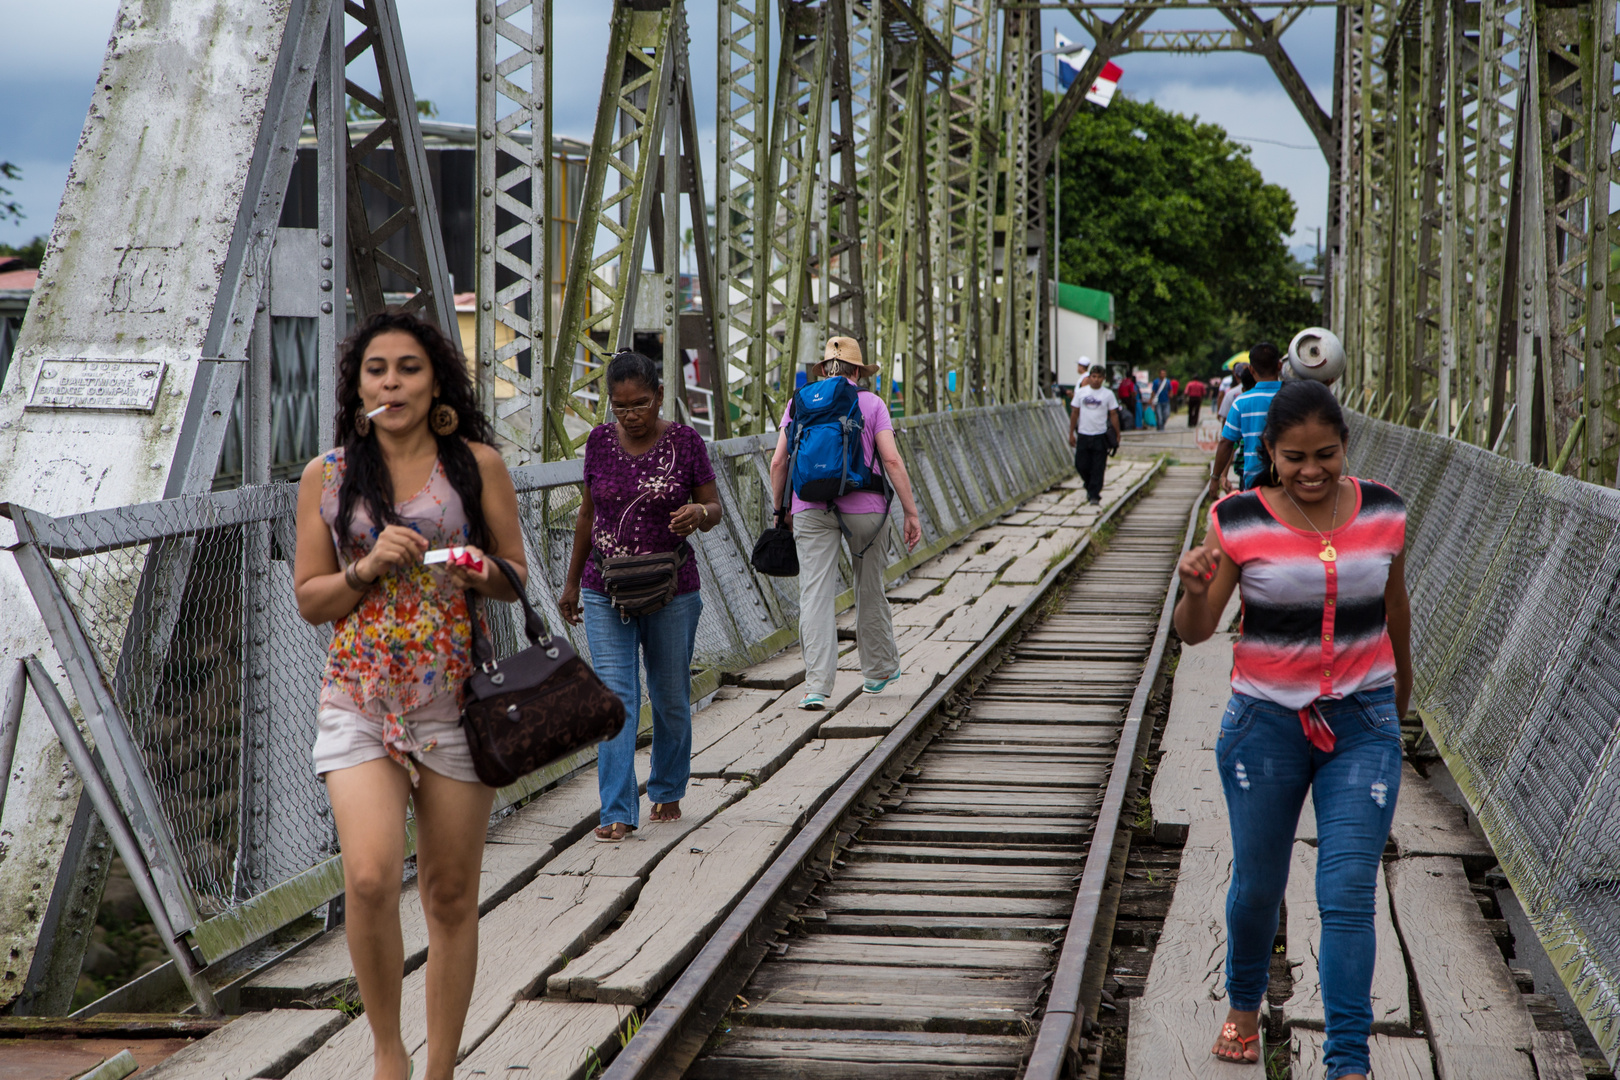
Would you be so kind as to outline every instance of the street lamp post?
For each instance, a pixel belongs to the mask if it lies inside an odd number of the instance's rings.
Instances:
[[[1061,138],[1052,155],[1054,175],[1053,210],[1054,255],[1053,272],[1054,291],[1061,278],[1061,181],[1060,177],[1061,161]],[[1079,43],[1041,51],[1038,55],[1054,57],[1053,76],[1061,89],[1061,80],[1057,62],[1058,57],[1086,51],[1088,47]],[[1057,347],[1055,324],[1052,333],[1052,348],[1055,354]],[[1052,300],[1055,307],[1056,296]]]

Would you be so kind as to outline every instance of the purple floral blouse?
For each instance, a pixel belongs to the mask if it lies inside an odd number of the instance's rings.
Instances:
[[[581,582],[582,588],[605,592],[596,558],[674,551],[687,542],[670,529],[670,514],[691,501],[693,490],[714,480],[715,475],[702,437],[689,426],[672,421],[651,448],[636,457],[623,450],[614,423],[598,425],[588,437],[584,461],[584,479],[593,501],[595,516],[592,531],[593,556],[586,561]],[[689,557],[678,572],[677,593],[699,592],[700,582],[696,561]]]

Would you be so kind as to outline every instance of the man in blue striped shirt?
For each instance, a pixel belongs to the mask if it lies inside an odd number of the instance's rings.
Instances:
[[[1210,482],[1210,496],[1217,499],[1221,493],[1221,482],[1231,461],[1234,447],[1242,442],[1243,490],[1254,487],[1261,481],[1260,444],[1272,399],[1281,387],[1281,353],[1271,342],[1262,342],[1249,349],[1249,362],[1257,381],[1255,386],[1235,399],[1226,417],[1216,451],[1216,459]]]

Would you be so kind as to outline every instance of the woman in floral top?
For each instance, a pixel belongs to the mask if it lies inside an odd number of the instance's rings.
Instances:
[[[464,357],[436,327],[407,313],[383,312],[369,318],[343,347],[338,376],[337,447],[308,464],[299,489],[295,586],[300,613],[309,623],[335,626],[319,706],[314,768],[326,783],[342,850],[349,949],[374,1042],[376,1080],[405,1080],[418,1045],[404,1044],[399,1023],[404,951],[398,907],[406,848],[406,803],[414,805],[419,893],[429,933],[426,1080],[451,1080],[476,969],[478,887],[484,838],[494,792],[478,782],[459,720],[461,687],[471,670],[468,592],[504,601],[517,599],[507,579],[482,556],[482,549],[500,553],[524,577],[526,570],[514,487],[475,399]],[[477,569],[425,566],[423,553],[450,545],[467,545],[481,564]]]
[[[708,531],[720,522],[721,510],[713,471],[703,439],[691,427],[661,418],[663,393],[660,367],[641,354],[623,350],[608,365],[606,379],[615,422],[595,427],[586,443],[581,508],[577,517],[571,562],[558,609],[570,623],[584,622],[592,663],[600,677],[636,715],[641,698],[640,667],[645,662],[654,725],[651,768],[647,788],[653,822],[677,820],[689,777],[691,740],[690,673],[697,624],[702,608],[697,564],[689,557],[678,567],[675,599],[650,614],[625,616],[608,600],[600,568],[600,559],[681,550],[694,530]],[[634,765],[637,724],[632,722],[598,750],[598,770],[602,806],[596,838],[617,843],[637,827],[639,803]]]

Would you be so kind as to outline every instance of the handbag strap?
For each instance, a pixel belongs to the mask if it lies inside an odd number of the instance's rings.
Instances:
[[[512,586],[524,611],[525,633],[532,644],[538,645],[548,643],[552,636],[547,624],[528,599],[522,582],[511,565],[499,557],[485,553],[484,557],[490,560],[501,570]],[[478,594],[473,590],[467,590],[467,596],[471,634],[472,658],[475,668],[482,668],[493,659],[493,645],[482,633],[475,609]]]

